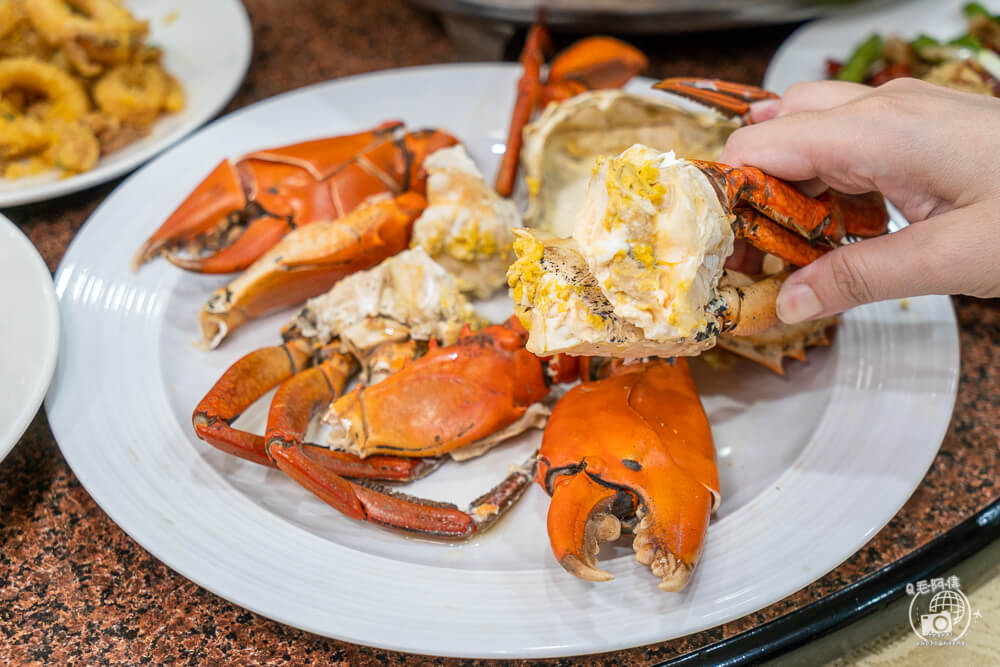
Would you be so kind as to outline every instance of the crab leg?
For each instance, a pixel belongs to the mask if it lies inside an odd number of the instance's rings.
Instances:
[[[719,323],[720,332],[736,335],[754,335],[778,325],[780,321],[776,312],[776,301],[778,293],[788,273],[784,272],[779,274],[762,279],[744,287],[738,287],[730,285],[720,286],[718,290],[720,305],[713,311]]]
[[[337,474],[307,454],[302,447],[275,441],[269,445],[269,451],[279,469],[328,504],[353,519],[365,520],[385,526],[445,539],[465,539],[488,529],[516,502],[531,483],[533,472],[530,466],[514,470],[498,485],[472,502],[466,512],[455,505],[426,500],[391,491],[372,482],[353,482]]]
[[[810,241],[822,239],[837,242],[843,239],[844,231],[842,226],[834,227],[829,204],[803,194],[787,182],[773,177],[754,167],[732,167],[721,163],[689,160],[711,180],[724,204],[732,211],[742,204],[751,206],[776,222]]]
[[[877,236],[887,233],[888,225],[888,212],[886,208],[884,198],[878,193],[867,193],[855,195],[849,195],[833,190],[827,190],[816,198],[830,206],[832,215],[834,219],[834,227],[842,227],[848,236],[865,238]]]
[[[749,207],[739,207],[733,212],[736,216],[733,226],[736,237],[744,239],[761,251],[775,255],[796,266],[803,266],[814,261],[831,249],[831,247],[811,244],[803,238],[779,225],[769,218]]]
[[[509,197],[513,191],[522,141],[522,130],[530,119],[531,115],[540,102],[542,93],[541,69],[545,59],[545,51],[551,47],[551,40],[544,27],[539,24],[532,27],[528,34],[520,59],[523,71],[519,80],[516,100],[510,123],[505,152],[499,168],[495,189],[500,196]]]
[[[837,244],[846,236],[869,237],[884,234],[887,230],[888,217],[883,198],[877,193],[849,195],[830,190],[817,198],[821,205],[799,193],[791,186],[752,168],[744,168],[740,170],[707,168],[722,192],[726,193],[732,207],[739,201],[744,201],[788,228],[795,230],[810,241],[822,239]],[[726,114],[740,117],[744,123],[750,123],[749,112],[751,102],[779,98],[775,94],[755,86],[714,79],[688,78],[667,78],[655,84],[654,88],[679,95],[714,108]],[[817,219],[808,209],[820,210],[826,207],[828,220]]]
[[[393,199],[372,200],[343,217],[329,222],[318,222],[297,229],[285,237],[234,281],[216,291],[209,299],[200,314],[202,334],[211,347],[215,347],[230,333],[247,321],[273,310],[295,304],[322,293],[342,278],[354,272],[372,267],[384,259],[403,250],[409,242],[413,223],[427,205],[424,197],[412,192],[407,192]]]
[[[654,88],[681,96],[709,106],[729,115],[742,117],[745,123],[749,123],[749,111],[751,102],[779,98],[775,94],[755,86],[715,79],[677,77],[665,79],[654,85]]]
[[[312,352],[309,344],[300,338],[280,345],[258,349],[244,356],[230,367],[197,405],[192,419],[197,435],[222,451],[267,466],[274,466],[267,455],[264,437],[234,428],[230,425],[248,407],[269,390],[282,383],[311,363]]]

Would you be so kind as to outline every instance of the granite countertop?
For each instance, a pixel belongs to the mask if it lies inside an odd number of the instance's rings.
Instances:
[[[113,523],[84,490],[60,454],[44,414],[40,412],[0,469],[0,664],[84,662],[171,663],[207,664],[224,660],[254,662],[290,660],[297,664],[429,662],[425,659],[330,640],[291,628],[232,605],[179,575],[147,553]],[[955,300],[961,336],[962,365],[957,403],[944,443],[928,474],[899,514],[859,552],[824,578],[765,609],[712,630],[651,646],[583,659],[584,664],[644,664],[678,655],[733,635],[801,607],[874,572],[940,534],[1000,496],[995,486],[1000,468],[1000,314],[997,301]],[[255,47],[249,74],[226,111],[302,85],[372,70],[449,61],[457,57],[438,20],[398,0],[368,0],[362,3],[302,0],[291,5],[283,0],[246,0],[253,24]],[[631,40],[651,55],[650,76],[707,75],[759,84],[772,53],[793,27]],[[62,199],[3,211],[31,238],[53,272],[75,233],[117,183],[111,183]]]

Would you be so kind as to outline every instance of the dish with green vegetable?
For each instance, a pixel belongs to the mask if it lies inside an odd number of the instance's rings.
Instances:
[[[826,60],[828,78],[874,85],[880,85],[894,78],[915,77],[937,84],[976,93],[1000,96],[1000,16],[991,13],[980,3],[968,3],[961,8],[966,20],[966,32],[952,39],[943,41],[922,33],[912,40],[875,33],[856,46],[846,61]]]

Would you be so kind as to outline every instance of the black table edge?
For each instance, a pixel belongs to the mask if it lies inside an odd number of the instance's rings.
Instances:
[[[907,583],[942,575],[1000,537],[1000,497],[974,515],[926,544],[878,571],[824,598],[755,628],[688,653],[656,664],[667,667],[708,664],[726,667],[759,663],[776,658],[855,622],[886,607],[904,594]]]

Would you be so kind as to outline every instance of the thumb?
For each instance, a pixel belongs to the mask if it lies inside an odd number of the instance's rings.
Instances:
[[[838,248],[789,276],[778,295],[776,305],[778,317],[787,324],[839,313],[862,304],[888,299],[927,294],[957,294],[987,295],[997,289],[997,279],[990,248],[995,243],[989,236],[993,224],[974,224],[985,212],[975,210],[989,206],[978,205],[949,212],[904,228],[900,231]]]

